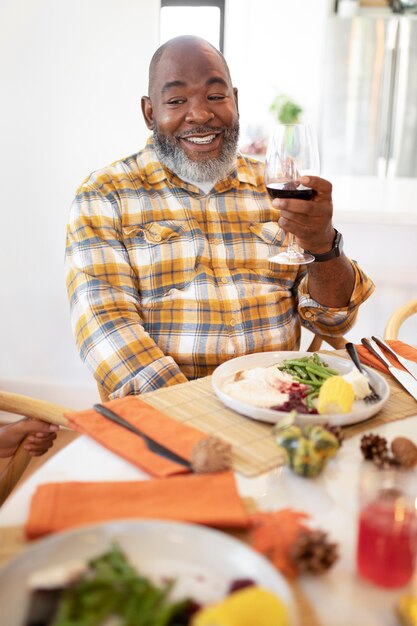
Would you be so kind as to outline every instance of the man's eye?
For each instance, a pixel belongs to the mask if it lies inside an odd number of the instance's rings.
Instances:
[[[186,101],[183,99],[176,98],[178,99],[170,99],[168,102],[168,104],[176,105],[184,103]]]
[[[208,99],[211,100],[221,100],[225,99],[225,97],[224,95],[214,94],[216,95],[212,95],[208,96]]]

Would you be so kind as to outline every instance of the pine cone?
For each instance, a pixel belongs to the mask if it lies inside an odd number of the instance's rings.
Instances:
[[[334,435],[338,441],[340,446],[342,445],[344,438],[344,434],[341,427],[332,425],[327,422],[323,424],[323,427]]]
[[[379,456],[375,455],[372,459],[373,464],[380,469],[387,469],[394,466],[399,465],[394,456],[389,453],[390,452],[385,452]]]
[[[327,533],[318,530],[314,531],[307,530],[300,532],[290,549],[290,556],[299,573],[308,573],[319,574],[329,569],[338,558],[338,548],[337,544],[328,542],[327,537]]]
[[[361,439],[360,446],[363,455],[366,460],[373,460],[376,458],[380,458],[388,454],[388,447],[386,439],[377,435],[371,433],[368,435],[363,435]]]
[[[193,470],[197,473],[207,473],[225,471],[231,468],[232,462],[232,448],[230,444],[214,436],[209,436],[195,443],[192,449],[191,456],[191,463]]]

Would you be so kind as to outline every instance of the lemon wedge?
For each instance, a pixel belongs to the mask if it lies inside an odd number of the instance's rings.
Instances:
[[[256,586],[251,586],[232,593],[219,603],[207,606],[196,613],[191,622],[191,626],[253,626],[258,623],[264,626],[289,626],[289,619],[286,607],[282,601],[273,593],[263,588]]]
[[[355,396],[354,389],[352,385],[340,376],[331,376],[321,386],[318,398],[317,409],[319,414],[333,414],[346,413],[350,412],[352,407]]]

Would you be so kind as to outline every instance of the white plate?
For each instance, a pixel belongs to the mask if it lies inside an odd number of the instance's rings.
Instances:
[[[201,526],[167,521],[151,520],[141,521],[127,520],[88,526],[56,534],[35,543],[0,570],[0,604],[3,616],[7,616],[7,626],[23,626],[28,604],[27,581],[31,573],[43,567],[96,556],[108,550],[111,542],[115,539],[138,571],[158,582],[169,577],[176,578],[175,595],[179,597],[190,595],[197,601],[204,603],[216,601],[224,597],[231,581],[238,578],[250,578],[278,595],[286,604],[290,613],[292,626],[296,624],[296,612],[291,592],[283,576],[263,557],[240,541],[218,531]]]
[[[281,362],[286,359],[307,356],[311,356],[310,352],[274,352],[256,353],[232,359],[217,367],[213,373],[211,381],[215,393],[224,404],[237,412],[253,419],[270,423],[275,423],[288,413],[257,407],[240,401],[223,392],[223,387],[231,378],[236,371],[257,367],[266,367]],[[346,425],[363,421],[378,413],[389,398],[389,387],[384,378],[372,370],[364,366],[369,376],[369,380],[381,398],[377,403],[366,403],[362,401],[355,401],[352,412],[344,414],[321,415],[311,414],[301,414],[297,416],[297,421],[301,423],[316,422],[328,422],[334,425]],[[334,356],[322,355],[321,358],[333,369],[344,375],[355,367],[350,360]]]

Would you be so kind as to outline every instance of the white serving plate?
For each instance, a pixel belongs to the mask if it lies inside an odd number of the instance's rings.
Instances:
[[[274,424],[289,413],[254,406],[240,401],[223,392],[223,387],[232,377],[236,371],[258,367],[267,367],[287,359],[308,356],[312,353],[304,352],[286,352],[273,352],[255,353],[232,359],[217,367],[213,373],[211,381],[214,390],[219,399],[228,407],[241,414],[256,420]],[[298,423],[319,422],[327,422],[339,426],[347,425],[363,421],[370,418],[380,411],[388,399],[389,395],[389,387],[384,378],[374,371],[364,366],[371,383],[381,398],[378,402],[370,403],[363,401],[355,401],[351,412],[343,414],[322,415],[308,414],[298,414],[297,419]],[[333,369],[344,375],[355,367],[350,360],[335,356],[320,355],[322,359]]]
[[[198,602],[205,603],[218,601],[226,595],[230,582],[238,578],[249,578],[278,595],[287,605],[291,619],[291,626],[296,626],[296,611],[291,591],[283,576],[262,556],[240,541],[222,532],[201,526],[176,522],[153,520],[123,520],[84,527],[56,534],[37,541],[0,570],[0,602],[3,618],[7,617],[7,626],[23,626],[28,605],[27,580],[32,573],[42,568],[76,560],[88,559],[100,555],[108,550],[112,541],[116,541],[138,571],[153,579],[157,583],[171,577],[176,579],[175,597],[191,596]]]

